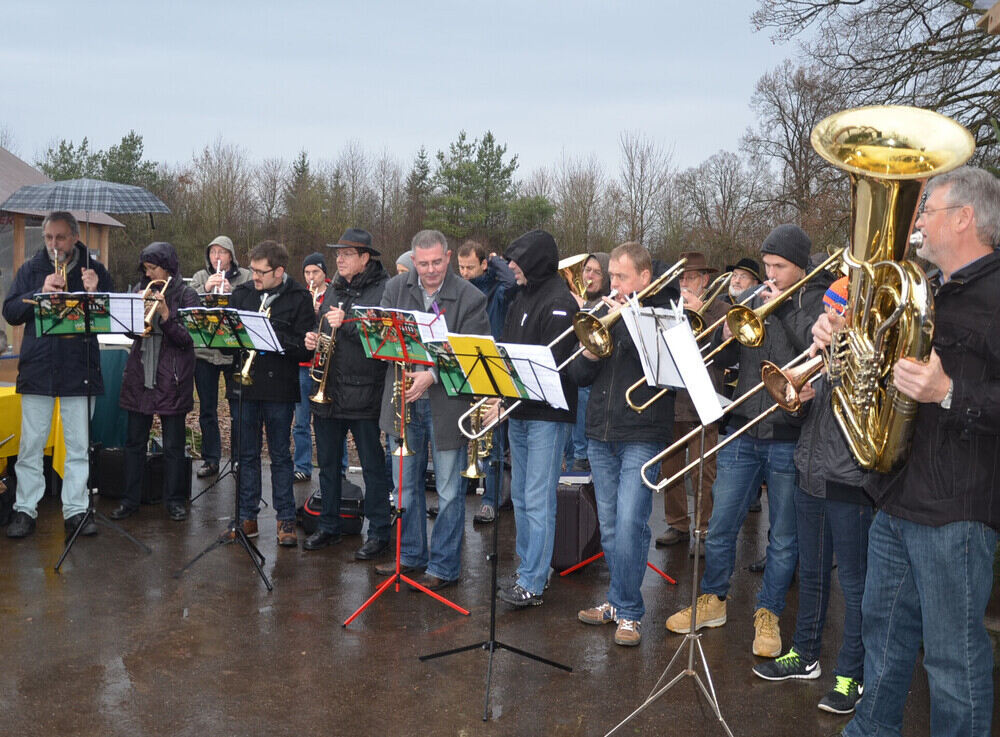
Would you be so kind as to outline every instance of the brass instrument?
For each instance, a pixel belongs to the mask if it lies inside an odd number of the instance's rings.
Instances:
[[[684,309],[692,330],[697,337],[705,330],[704,317],[707,310],[722,293],[727,290],[732,277],[731,271],[718,276],[710,283],[699,297],[703,304],[698,310]]]
[[[398,447],[391,452],[394,457],[405,457],[415,455],[408,445],[406,435],[406,426],[410,420],[410,408],[404,401],[405,390],[411,387],[414,379],[405,376],[402,362],[394,362],[394,378],[391,401],[396,410],[395,415],[400,443]]]
[[[244,386],[248,386],[253,384],[252,367],[258,352],[255,350],[250,350],[240,371],[234,374],[233,377],[236,382]],[[266,294],[261,296],[261,301],[258,312],[264,314],[265,318],[269,319],[270,315],[270,306],[266,310],[264,306],[267,296]]]
[[[482,463],[490,456],[492,449],[492,433],[488,432],[480,437],[469,441],[468,448],[468,464],[461,474],[462,478],[473,479],[484,478],[486,474]],[[488,409],[486,405],[481,405],[472,413],[470,422],[472,433],[478,434],[484,423],[484,419]]]
[[[67,263],[63,253],[54,248],[55,263],[54,268],[55,274],[63,280],[65,289],[68,289],[67,272]]]
[[[686,473],[699,465],[701,457],[693,460],[669,478],[656,483],[649,481],[648,472],[665,458],[682,448],[687,442],[703,430],[703,426],[698,426],[659,452],[641,467],[641,477],[644,484],[653,491],[661,491],[682,478]],[[795,367],[808,357],[809,350],[805,350],[782,367],[780,371],[788,372],[794,381],[802,381],[796,385],[796,399],[798,390],[807,382],[815,381],[818,377],[818,370],[808,362],[802,366],[809,369],[797,374]],[[713,455],[759,422],[780,409],[784,409],[783,404],[775,403],[709,450],[702,452],[705,458]],[[766,380],[760,382],[726,407],[726,411],[730,412],[766,387]]]
[[[933,111],[903,106],[872,106],[838,112],[821,121],[810,134],[813,148],[826,160],[849,173],[851,184],[851,242],[844,259],[849,269],[849,299],[846,326],[832,338],[830,360],[834,414],[859,465],[885,474],[895,468],[908,451],[917,403],[894,388],[891,367],[903,357],[926,362],[931,352],[933,328],[933,295],[923,271],[905,257],[926,179],[959,167],[971,157],[975,145],[972,136],[963,126]]]
[[[223,286],[221,280],[216,286],[212,293],[216,294],[223,294]],[[221,259],[217,259],[216,268],[216,275],[223,275],[224,273],[221,267]]]
[[[557,267],[559,272],[564,278],[569,286],[571,291],[577,295],[582,299],[586,300],[587,296],[587,288],[591,285],[589,281],[585,282],[583,278],[583,267],[590,254],[579,254],[560,260]]]
[[[791,412],[797,412],[801,407],[800,393],[805,384],[824,368],[827,358],[822,355],[817,355],[792,368],[782,368],[769,361],[762,362],[761,367],[762,382],[772,399],[786,411]]]
[[[336,330],[332,328],[328,335],[323,332],[323,326],[326,320],[321,318],[319,324],[317,332],[317,344],[309,370],[310,379],[319,383],[317,391],[309,397],[310,401],[320,404],[328,404],[332,401],[331,397],[327,396],[325,391],[335,347],[335,338]],[[342,308],[343,302],[338,302],[338,309]]]
[[[319,287],[310,280],[309,287],[309,291],[312,297],[312,303],[314,312],[318,310],[319,305],[323,292],[319,291]]]
[[[142,293],[143,303],[148,305],[144,317],[144,329],[142,335],[144,337],[149,336],[153,331],[152,319],[158,308],[158,300],[155,299],[153,289],[157,289],[160,294],[165,294],[167,288],[173,277],[169,277],[165,280],[158,279],[150,281]]]
[[[598,319],[591,312],[579,312],[574,316],[573,325],[574,331],[582,346],[599,358],[607,358],[613,351],[614,346],[610,331],[612,327],[621,317],[621,307]],[[682,272],[687,259],[683,257],[666,270],[642,290],[635,295],[634,299],[638,302],[647,297],[657,293]]]

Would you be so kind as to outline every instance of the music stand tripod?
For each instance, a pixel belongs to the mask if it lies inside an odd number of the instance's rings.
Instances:
[[[695,554],[692,572],[692,588],[691,613],[689,630],[661,676],[644,702],[622,721],[606,733],[605,737],[610,736],[662,696],[685,677],[693,678],[700,691],[709,703],[716,717],[729,737],[734,737],[721,713],[707,660],[700,642],[701,634],[696,632],[697,622],[697,605],[699,586],[698,572],[700,556]],[[700,526],[702,494],[702,480],[704,468],[704,448],[705,430],[702,424],[701,435],[701,450],[695,508],[694,545],[698,545],[701,537]],[[687,654],[687,665],[664,686],[660,687],[678,658],[686,648]],[[705,678],[704,682],[695,668],[695,648],[704,669]]]
[[[230,543],[237,542],[246,552],[267,590],[273,592],[273,586],[262,568],[266,559],[245,533],[240,517],[239,502],[243,464],[239,463],[235,469],[235,481],[233,529],[227,528],[222,534],[175,573],[173,578],[178,578],[199,560],[212,551]],[[243,385],[235,389],[237,395],[238,419],[235,436],[237,451],[242,448]],[[247,346],[237,330],[233,330],[233,334],[239,339],[241,351],[253,350],[253,346]],[[218,479],[213,484],[218,483]]]
[[[81,300],[84,308],[84,336],[86,340],[85,358],[87,375],[85,379],[87,419],[86,423],[87,443],[87,488],[88,506],[83,518],[66,542],[63,551],[54,567],[54,571],[59,572],[62,564],[86,525],[92,521],[115,531],[149,554],[153,553],[151,549],[109,518],[97,510],[94,503],[90,480],[92,443],[91,428],[91,371],[90,362],[92,347],[89,337],[96,334],[91,329],[91,309],[94,297],[92,292],[87,298]]]
[[[406,427],[406,381],[403,377],[400,381],[399,410],[401,436],[398,457],[398,470],[399,485],[396,502],[390,518],[396,523],[395,570],[358,609],[353,612],[341,625],[345,628],[394,584],[397,593],[401,582],[468,617],[469,611],[424,586],[401,571],[402,516],[406,510],[401,506],[405,480],[404,471],[404,457],[401,449],[405,447]],[[359,320],[364,336],[361,343],[369,350],[373,341],[380,340],[377,347],[371,350],[371,357],[396,362],[404,368],[411,364],[411,357],[406,345],[403,328],[408,321],[390,308],[385,308],[378,317],[354,318]],[[379,352],[389,344],[397,342],[401,355]],[[392,323],[389,329],[380,332],[375,326],[384,326],[387,321]]]

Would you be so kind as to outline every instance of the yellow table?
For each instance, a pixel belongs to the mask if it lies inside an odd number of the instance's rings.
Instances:
[[[8,458],[18,454],[21,424],[21,396],[17,394],[14,387],[0,387],[0,442],[13,434],[12,438],[0,447],[0,471],[6,468]],[[66,451],[58,397],[55,403],[53,419],[49,436],[45,446],[45,455],[53,455],[53,468],[61,477],[63,474]]]

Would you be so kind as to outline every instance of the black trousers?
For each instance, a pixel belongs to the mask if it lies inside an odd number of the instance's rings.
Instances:
[[[185,478],[185,415],[160,415],[163,436],[164,460],[164,504],[185,503],[189,495],[183,485]],[[153,416],[129,411],[125,452],[125,492],[121,504],[134,509],[140,505],[142,484],[146,460],[146,450]]]

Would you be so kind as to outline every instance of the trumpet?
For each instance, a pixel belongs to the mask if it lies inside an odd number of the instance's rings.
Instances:
[[[54,249],[55,262],[54,266],[55,274],[63,280],[65,289],[68,289],[67,272],[67,263],[62,252]]]
[[[641,478],[644,484],[653,491],[662,491],[683,477],[686,473],[699,465],[701,457],[689,463],[669,478],[656,483],[650,482],[647,473],[664,459],[678,450],[692,438],[703,430],[703,426],[698,426],[658,453],[641,467]],[[801,366],[799,371],[791,370],[809,355],[808,348],[778,370],[785,372],[795,393],[795,400],[798,401],[798,393],[805,383],[811,383],[819,378],[818,369],[822,367],[822,356],[818,368],[812,360]],[[781,403],[776,402],[715,446],[702,454],[705,458],[714,455],[731,442],[761,421],[780,409],[792,410],[793,402]],[[726,408],[729,412],[741,405],[767,385],[766,379],[760,382]]]
[[[464,478],[470,479],[486,477],[482,462],[488,459],[492,450],[492,433],[488,433],[474,440],[470,440],[468,446],[468,464],[466,468],[460,475]],[[472,413],[470,421],[473,433],[478,433],[482,426],[487,410],[486,406],[481,406]]]
[[[312,303],[314,312],[318,311],[319,303],[323,293],[319,291],[319,287],[310,279],[309,286],[309,291],[312,297]]]
[[[233,377],[236,382],[244,386],[252,385],[254,382],[252,375],[252,367],[257,354],[257,350],[250,350],[240,371],[235,373]],[[264,314],[265,318],[269,319],[270,313],[270,307],[266,308],[264,306],[267,298],[266,294],[261,297],[260,305],[258,312]]]
[[[394,457],[405,457],[414,455],[412,449],[408,446],[406,434],[406,426],[410,419],[410,409],[405,403],[405,391],[412,386],[413,379],[406,376],[401,362],[394,362],[395,370],[391,401],[395,408],[395,416],[400,443],[398,447],[391,452]]]
[[[158,307],[158,301],[155,297],[153,291],[155,287],[161,294],[165,294],[167,288],[173,277],[169,277],[165,280],[151,280],[142,293],[142,298],[145,304],[149,305],[144,316],[144,328],[142,336],[147,337],[152,333],[153,327],[152,321]]]
[[[223,287],[221,279],[212,292],[217,295],[223,294]],[[222,276],[224,273],[221,267],[221,259],[217,259],[216,266],[216,276]]]
[[[324,334],[322,328],[325,320],[321,318],[318,328],[317,339],[317,345],[312,362],[309,369],[309,375],[312,380],[319,383],[317,391],[309,397],[310,401],[320,404],[329,404],[332,400],[325,392],[335,346],[335,340],[336,330],[331,328],[330,335]],[[342,308],[343,302],[338,302],[338,309]]]

